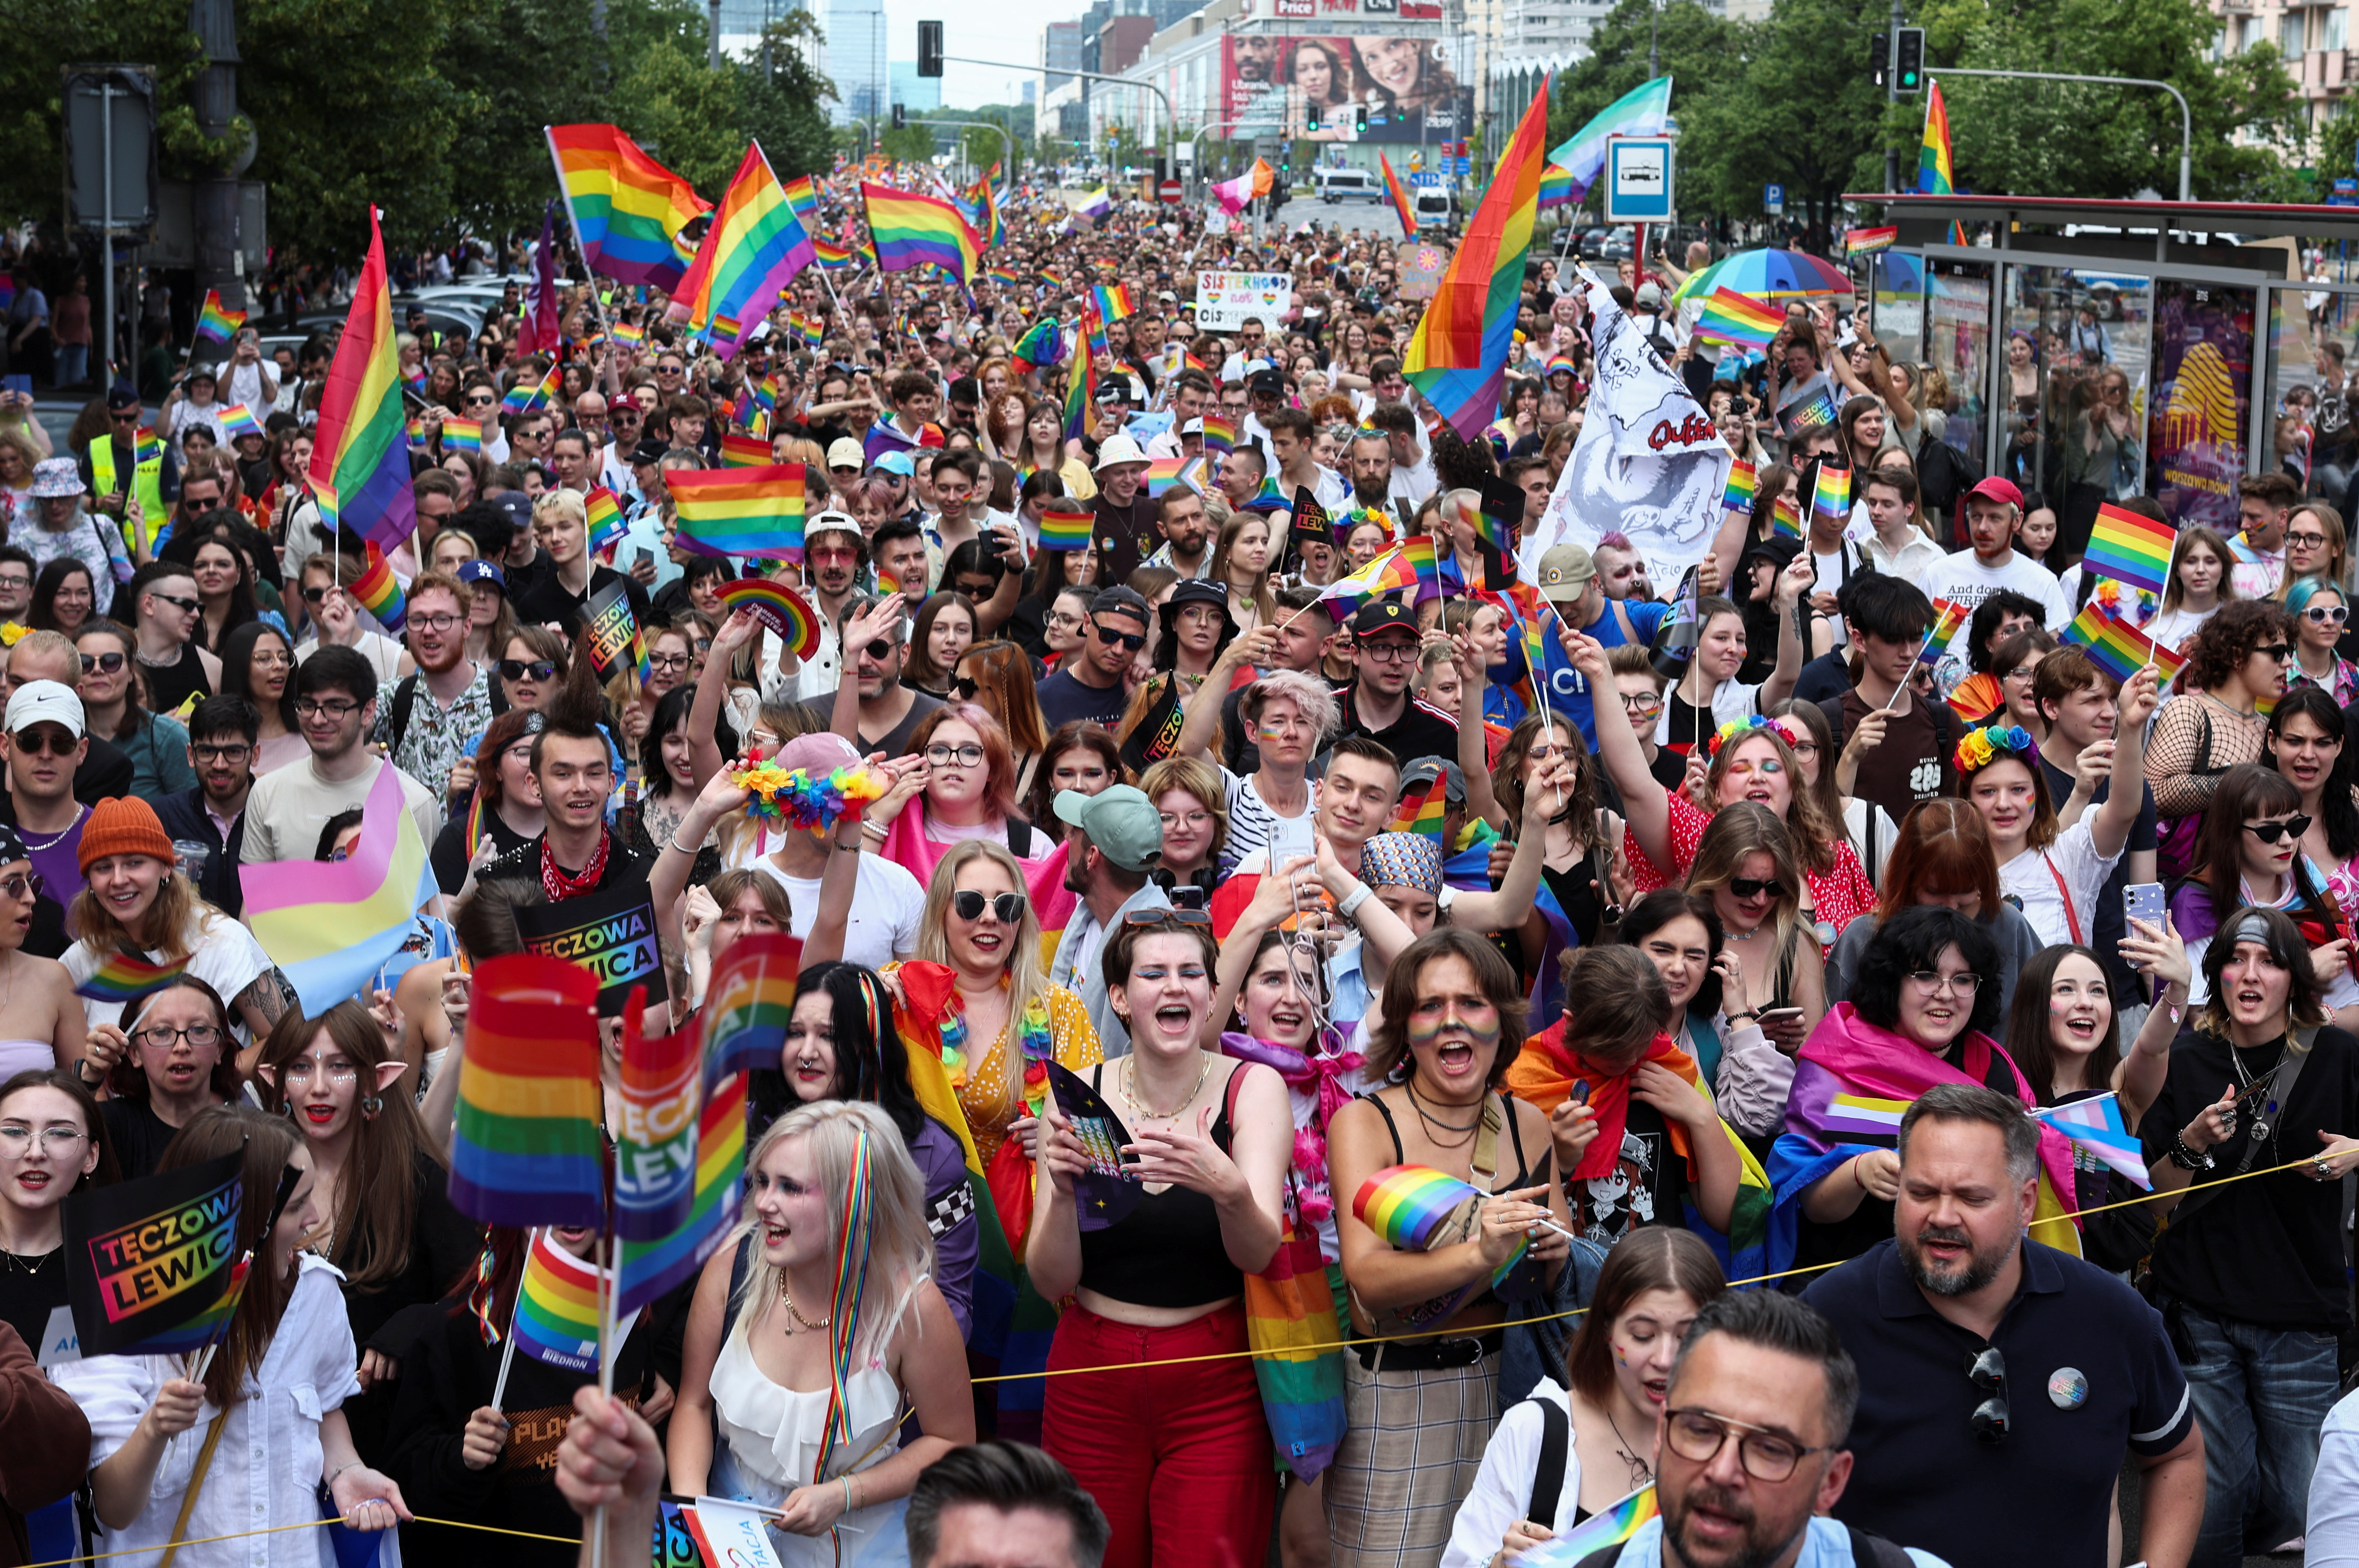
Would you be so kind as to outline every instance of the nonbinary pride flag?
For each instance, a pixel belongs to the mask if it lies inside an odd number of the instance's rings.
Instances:
[[[294,985],[308,1015],[315,1017],[364,991],[371,977],[397,952],[415,928],[417,910],[438,892],[424,844],[403,797],[400,772],[389,762],[382,762],[364,800],[362,834],[345,861],[289,860],[245,865],[240,871],[246,922],[266,952]]]
[[[65,1196],[62,1208],[68,1295],[82,1356],[180,1350],[180,1330],[209,1313],[229,1290],[239,1252],[236,1234],[242,1202],[242,1153],[235,1150],[202,1164]]]
[[[450,1197],[459,1211],[490,1225],[598,1225],[603,1222],[604,1187],[602,1171],[596,975],[565,959],[522,953],[485,960],[475,969],[451,1156]]]

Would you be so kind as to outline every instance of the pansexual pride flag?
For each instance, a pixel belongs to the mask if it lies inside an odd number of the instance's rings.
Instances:
[[[336,523],[382,548],[391,549],[410,537],[416,527],[403,407],[398,381],[384,246],[375,208],[370,208],[370,240],[342,336],[322,390],[310,473],[315,483],[330,487],[336,497]]]
[[[398,770],[382,762],[364,800],[362,835],[344,862],[294,860],[248,864],[240,867],[246,922],[265,950],[296,988],[307,1012],[313,1016],[361,993],[414,931],[419,909],[439,892],[419,832],[404,800]]]
[[[2160,593],[2166,589],[2178,536],[2169,523],[2157,521],[2105,502],[2099,506],[2084,557],[2083,571],[2092,577],[2114,579],[2125,585]]]
[[[1379,152],[1380,169],[1385,185],[1387,201],[1401,223],[1405,237],[1414,237],[1418,229],[1413,201],[1386,156]]]
[[[1406,376],[1441,411],[1462,438],[1473,441],[1494,419],[1515,329],[1525,263],[1536,215],[1548,107],[1545,83],[1527,109],[1402,358]]]
[[[666,475],[665,485],[676,506],[679,543],[700,554],[773,557],[798,562],[802,559],[805,513],[805,475],[802,464],[766,464],[759,466],[676,472]]]
[[[543,1363],[580,1373],[596,1372],[599,1362],[598,1300],[601,1269],[559,1247],[549,1230],[536,1230],[526,1259],[510,1325],[516,1350]]]
[[[228,310],[223,304],[217,290],[208,289],[194,331],[194,341],[225,344],[247,319],[247,312]]]
[[[810,239],[758,146],[749,147],[699,246],[697,256],[675,295],[688,305],[691,328],[711,330],[722,318],[750,323],[767,314],[795,276],[816,259]],[[725,361],[737,351],[735,335],[724,339],[715,332],[715,350]]]
[[[599,983],[593,972],[565,959],[526,953],[484,959],[475,971],[451,1156],[450,1197],[462,1213],[490,1225],[602,1225],[603,1205],[596,1003]]]
[[[954,203],[864,181],[860,189],[880,269],[889,273],[925,265],[939,266],[962,283],[970,282],[978,273],[982,242]]]
[[[590,267],[623,283],[653,285],[672,293],[679,287],[683,269],[674,238],[690,221],[712,209],[689,183],[649,158],[620,127],[603,123],[546,127],[546,135],[575,234]]]

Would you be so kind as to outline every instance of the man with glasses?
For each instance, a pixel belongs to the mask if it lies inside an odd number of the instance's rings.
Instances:
[[[1451,715],[1417,699],[1409,690],[1417,673],[1421,640],[1413,613],[1397,602],[1376,601],[1364,606],[1350,623],[1356,641],[1357,668],[1353,682],[1338,695],[1343,721],[1339,735],[1358,735],[1376,742],[1405,763],[1423,757],[1455,758],[1458,748],[1458,724]]]
[[[378,677],[367,659],[352,648],[332,646],[319,648],[299,664],[292,684],[296,716],[310,755],[258,779],[248,796],[242,863],[312,859],[328,819],[363,806],[382,768],[396,767],[363,744],[377,720]],[[404,801],[426,845],[434,844],[443,817],[438,793],[397,768]]]
[[[1150,615],[1146,600],[1133,590],[1119,584],[1101,590],[1093,601],[1083,641],[1036,691],[1043,719],[1050,731],[1071,721],[1088,720],[1112,729],[1120,720],[1127,701],[1125,676],[1133,660],[1145,646]]]
[[[40,877],[48,896],[61,907],[68,906],[87,883],[79,860],[79,843],[91,809],[74,799],[73,776],[88,752],[84,706],[71,686],[38,679],[16,684],[5,709],[5,735],[0,735],[0,764],[5,764],[7,789],[0,800],[0,823],[15,828],[29,855],[34,873]]]
[[[549,460],[552,435],[555,426],[554,416],[544,410],[527,414],[518,419],[510,436],[512,451],[511,460],[518,463],[546,463]]]
[[[219,689],[222,672],[219,658],[193,642],[201,615],[201,604],[190,567],[178,562],[158,560],[140,568],[128,586],[129,600],[136,608],[136,661],[148,712],[173,713],[190,694],[210,695]]]
[[[2038,1192],[2040,1127],[2013,1098],[1978,1083],[1941,1083],[1926,1089],[1899,1119],[1894,1236],[1809,1284],[1801,1298],[1824,1314],[1858,1367],[1860,1394],[1848,1487],[1823,1505],[1847,1523],[1900,1541],[1940,1540],[1959,1568],[2107,1561],[2114,1497],[2126,1453],[2141,1468],[2140,1541],[2124,1549],[2156,1568],[2182,1568],[2195,1545],[2205,1503],[2205,1439],[2164,1317],[2126,1284],[2090,1263],[2027,1238]],[[1678,1459],[1679,1411],[1698,1400],[1675,1370],[1665,1428],[1667,1460]]]
[[[203,898],[234,918],[242,914],[243,890],[238,870],[245,831],[245,811],[255,779],[254,762],[258,750],[259,713],[245,697],[225,694],[201,701],[190,717],[188,758],[198,784],[154,802],[157,812],[178,852],[187,854],[186,846],[202,847],[203,858],[191,878]]]
[[[1080,900],[1060,940],[1051,965],[1050,983],[1074,990],[1087,1009],[1108,1060],[1128,1054],[1130,1043],[1123,1018],[1110,1005],[1108,987],[1099,961],[1106,936],[1134,917],[1150,920],[1173,910],[1168,891],[1151,877],[1162,859],[1162,821],[1154,802],[1137,788],[1117,783],[1093,796],[1071,789],[1058,791],[1053,802],[1054,814],[1066,827],[1068,855],[1064,884]]]
[[[466,636],[473,591],[455,578],[430,570],[417,576],[409,585],[404,630],[407,645],[417,671],[397,682],[390,702],[384,703],[369,740],[410,776],[432,787],[442,788],[465,753],[466,741],[482,734],[495,716],[486,671],[466,658]]]
[[[38,567],[32,556],[16,545],[0,545],[0,626],[25,625],[28,617],[33,587]]]
[[[355,580],[363,569],[357,561],[317,553],[304,561],[299,576],[299,593],[313,633],[294,649],[299,663],[308,659],[320,646],[335,646],[354,649],[368,661],[381,683],[397,678],[404,651],[402,645],[364,623],[362,612],[345,586]]]

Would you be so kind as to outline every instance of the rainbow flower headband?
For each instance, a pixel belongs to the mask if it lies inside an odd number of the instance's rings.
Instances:
[[[864,766],[841,767],[822,775],[805,769],[785,769],[769,761],[733,772],[733,783],[749,792],[747,813],[755,818],[775,820],[798,828],[825,828],[886,793],[891,782],[882,771]]]
[[[1724,746],[1749,736],[1760,729],[1773,731],[1787,742],[1789,746],[1800,744],[1802,738],[1798,725],[1784,717],[1773,718],[1756,713],[1744,720],[1725,722],[1707,743],[1707,757],[1715,758]]]
[[[1957,746],[1953,760],[1955,768],[1962,773],[1976,771],[2010,754],[2027,756],[2037,746],[2034,737],[2024,727],[1990,725],[1967,732]]]

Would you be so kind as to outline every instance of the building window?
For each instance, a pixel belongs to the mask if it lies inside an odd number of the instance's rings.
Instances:
[[[2299,11],[2289,11],[2280,17],[2278,40],[2280,54],[2289,60],[2300,56],[2304,49],[2305,13]]]
[[[2347,11],[2343,5],[2336,5],[2327,11],[2325,17],[2323,48],[2329,51],[2338,51],[2346,48]]]

